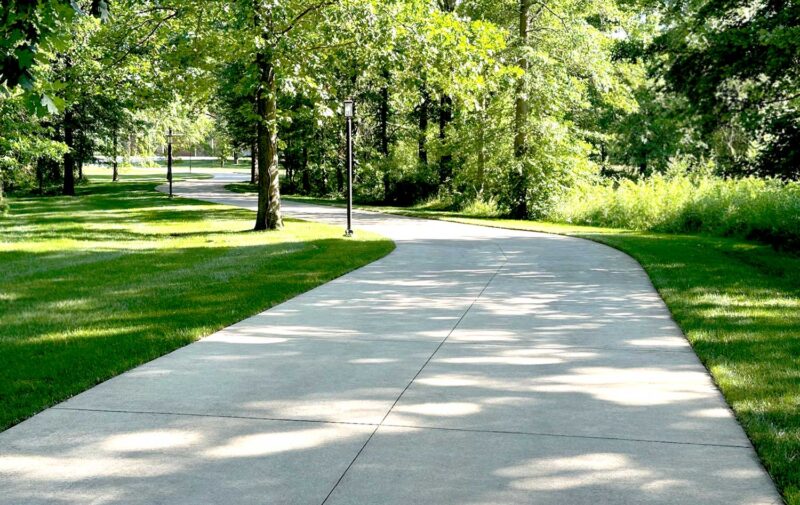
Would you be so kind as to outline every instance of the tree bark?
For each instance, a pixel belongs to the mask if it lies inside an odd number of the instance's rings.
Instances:
[[[75,159],[74,150],[75,146],[74,137],[74,116],[72,111],[68,107],[64,114],[64,140],[68,149],[63,158],[64,171],[63,194],[69,196],[75,196]]]
[[[275,72],[271,51],[268,47],[257,54],[257,64],[259,71],[259,85],[257,93],[257,113],[259,120],[257,128],[257,140],[259,177],[258,206],[255,230],[274,230],[283,227],[280,206],[280,194],[278,168],[277,135],[277,115]]]
[[[439,177],[442,184],[452,177],[452,156],[445,145],[446,141],[446,129],[448,125],[452,120],[452,98],[444,93],[440,98],[439,115],[439,137],[442,144],[443,152],[439,160]]]
[[[518,64],[523,71],[523,75],[518,79],[516,88],[515,115],[514,156],[517,162],[510,172],[511,208],[511,218],[523,219],[528,217],[527,194],[527,176],[524,161],[527,149],[527,140],[526,129],[529,112],[529,105],[525,93],[525,75],[528,70],[528,60],[522,55]],[[520,48],[526,47],[528,43],[529,15],[531,0],[519,0],[519,42]]]

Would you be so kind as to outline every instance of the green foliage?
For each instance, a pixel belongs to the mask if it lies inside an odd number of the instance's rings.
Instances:
[[[744,237],[761,240],[777,246],[800,250],[800,183],[784,183],[779,180],[751,177],[740,179],[728,179],[709,175],[679,173],[672,175],[657,175],[637,181],[624,179],[615,183],[581,184],[566,197],[548,217],[560,222],[663,232],[701,232],[715,235]]]
[[[656,38],[652,48],[657,57],[652,60],[654,70],[663,76],[670,89],[688,98],[691,106],[688,111],[698,119],[705,137],[711,143],[720,137],[730,139],[732,133],[739,137],[737,143],[719,142],[717,147],[726,149],[726,169],[730,172],[751,172],[756,168],[760,174],[793,177],[800,175],[800,151],[785,148],[797,141],[800,121],[800,75],[797,56],[800,52],[800,4],[795,1],[748,2],[741,0],[709,0],[695,1],[682,0],[664,4],[664,29]],[[754,164],[753,152],[762,160]]]

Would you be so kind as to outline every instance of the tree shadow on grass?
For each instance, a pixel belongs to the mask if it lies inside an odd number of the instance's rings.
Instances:
[[[253,213],[190,200],[171,200],[153,191],[154,183],[123,183],[82,186],[80,198],[15,198],[11,218],[0,223],[0,236],[9,248],[0,251],[0,421],[0,430],[114,375],[281,302],[388,253],[393,246],[387,241],[355,241],[335,238],[303,239],[296,230],[281,234],[252,234],[240,241],[233,237],[249,230]],[[208,230],[203,231],[201,220],[209,220]],[[64,246],[62,240],[76,241]]]

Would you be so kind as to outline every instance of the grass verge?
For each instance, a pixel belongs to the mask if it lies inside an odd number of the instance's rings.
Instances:
[[[339,227],[287,219],[285,229],[279,232],[250,232],[254,219],[250,211],[185,199],[170,200],[153,189],[162,182],[135,181],[114,183],[95,183],[78,187],[79,197],[10,198],[10,212],[0,220],[0,425],[0,431],[41,410],[135,366],[148,361],[386,255],[394,248],[392,241],[362,232],[356,239],[343,239]]]
[[[761,460],[790,505],[800,505],[800,256],[779,252],[769,246],[746,241],[702,235],[666,234],[516,220],[473,218],[454,213],[408,208],[359,206],[359,208],[417,217],[439,219],[477,225],[570,235],[601,242],[629,254],[643,266],[701,360],[708,369],[754,445]],[[340,201],[292,197],[302,202],[342,206]],[[241,185],[239,191],[247,191],[247,185]]]

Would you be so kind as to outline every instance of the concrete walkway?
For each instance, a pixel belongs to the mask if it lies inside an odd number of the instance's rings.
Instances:
[[[5,504],[487,504],[775,504],[782,503],[739,425],[636,261],[610,248],[578,239],[356,212],[356,229],[369,229],[393,238],[399,247],[386,258],[102,384],[0,434],[0,503]],[[219,181],[175,184],[179,194],[253,209],[254,197],[225,193]],[[342,209],[285,203],[287,215],[342,224]]]

